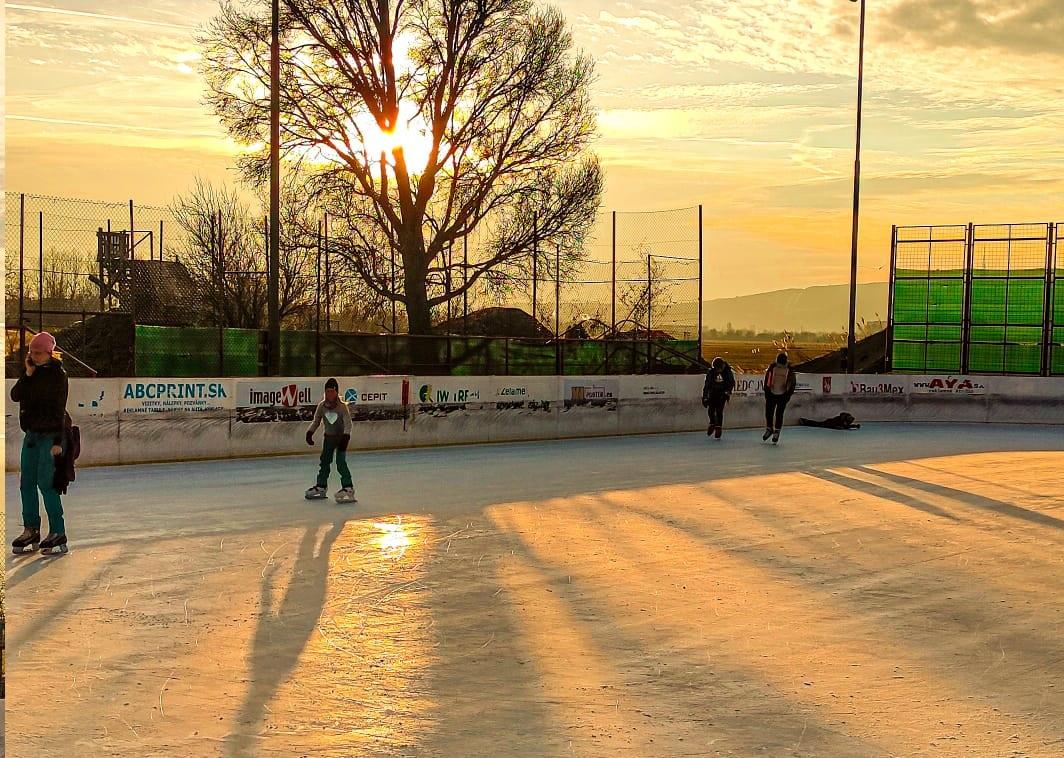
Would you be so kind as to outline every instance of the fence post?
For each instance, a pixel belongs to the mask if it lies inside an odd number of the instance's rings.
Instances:
[[[894,315],[894,292],[896,284],[897,249],[898,229],[897,225],[892,225],[890,256],[890,269],[888,275],[888,296],[887,319],[887,330],[885,338],[884,370],[889,374],[892,370]]]
[[[321,288],[322,284],[321,280],[322,236],[322,223],[319,219],[317,234],[316,257],[316,306],[315,329],[315,376],[321,377]]]
[[[1054,308],[1053,297],[1053,286],[1054,270],[1053,266],[1054,250],[1054,242],[1058,228],[1056,224],[1051,222],[1047,227],[1046,262],[1044,291],[1043,330],[1041,366],[1041,376],[1051,376],[1052,323],[1052,317]]]
[[[136,259],[135,252],[134,209],[133,199],[129,199],[129,221],[130,225],[129,236],[129,258],[127,280],[127,290],[129,294],[131,317],[135,327],[137,320],[137,296],[135,284],[134,265]]]
[[[38,332],[43,331],[43,276],[44,272],[43,237],[43,211],[39,211],[39,259],[38,282]]]
[[[617,326],[616,317],[616,304],[617,298],[616,294],[617,276],[617,240],[616,236],[617,222],[617,211],[612,211],[612,227],[611,238],[612,260],[611,291],[611,337],[615,338]]]
[[[532,314],[534,322],[538,327],[537,301],[538,267],[538,216],[534,213],[533,220],[533,255],[532,278]]]
[[[556,375],[561,375],[562,371],[562,337],[560,327],[560,244],[556,242],[555,295],[555,332],[556,354]]]
[[[19,337],[19,354],[20,364],[25,362],[25,340],[24,275],[25,268],[24,257],[25,208],[25,194],[21,192],[20,197],[19,230],[19,313],[18,319]]]
[[[468,336],[468,318],[469,314],[468,307],[468,280],[469,276],[468,263],[468,234],[463,237],[463,334]]]
[[[647,358],[647,366],[646,373],[651,374],[652,356],[651,329],[652,290],[652,276],[651,265],[652,257],[649,253],[647,256],[647,309],[646,326],[647,334],[646,338],[647,342],[646,352]]]
[[[452,319],[452,277],[453,255],[453,241],[449,241],[446,254],[445,288],[446,292],[448,333],[449,335],[453,329],[450,323]]]
[[[224,328],[220,322],[218,328],[218,360],[219,376],[224,378],[225,374]]]
[[[703,351],[703,243],[703,205],[699,203],[698,210],[698,290],[697,351],[698,364],[702,364],[704,360]]]
[[[324,228],[323,247],[325,282],[324,281],[325,294],[326,332],[331,332],[331,284],[330,267],[329,244],[329,222],[328,211],[324,212]]]
[[[970,363],[971,305],[973,281],[974,253],[974,223],[969,222],[966,229],[965,254],[965,268],[962,281],[963,294],[962,307],[961,361],[960,369],[962,374],[968,374]],[[1006,281],[1006,294],[1007,292],[1007,279]],[[1007,321],[1007,308],[1005,321]],[[1003,357],[1005,351],[1003,346]]]
[[[160,220],[159,225],[159,245],[160,263],[164,260],[163,254],[164,246],[163,248],[164,240],[164,224],[163,220]]]
[[[395,251],[394,246],[390,246],[391,252],[391,281],[392,299],[391,303],[392,317],[392,334],[395,334],[397,330],[397,303],[396,299],[397,293]]]

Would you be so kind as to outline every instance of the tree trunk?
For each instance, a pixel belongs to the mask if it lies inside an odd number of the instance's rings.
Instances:
[[[408,269],[405,279],[406,309],[408,317],[408,334],[415,336],[432,335],[431,317],[424,275]]]
[[[423,243],[419,240],[409,239],[404,241],[404,248],[401,252],[404,266],[404,284],[405,304],[408,316],[408,334],[415,336],[426,336],[432,334],[431,313],[429,305],[426,279],[427,273]]]

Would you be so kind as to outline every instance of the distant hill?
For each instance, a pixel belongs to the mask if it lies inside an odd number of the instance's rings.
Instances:
[[[756,331],[782,330],[814,332],[845,332],[848,318],[849,285],[828,285],[796,289],[788,289],[737,297],[708,300],[703,303],[703,329],[726,329],[730,323],[733,329],[752,329]],[[857,294],[857,321],[887,321],[888,282],[858,285]],[[697,303],[679,303],[670,307],[670,321],[694,323],[697,319]]]

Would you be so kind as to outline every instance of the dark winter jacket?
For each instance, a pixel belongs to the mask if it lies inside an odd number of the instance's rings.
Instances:
[[[69,484],[76,479],[75,462],[80,455],[81,447],[80,428],[73,424],[69,415],[64,413],[63,450],[62,454],[55,459],[55,473],[53,479],[53,488],[61,494],[66,494]]]
[[[68,379],[60,361],[53,358],[49,363],[37,367],[32,376],[22,375],[11,390],[11,399],[19,405],[19,420],[21,429],[25,432],[33,432],[44,435],[52,435],[54,445],[61,445],[64,428],[64,420],[68,395]]]
[[[707,405],[713,400],[728,400],[735,386],[735,380],[730,365],[726,364],[720,370],[711,367],[706,375],[702,396],[703,405]]]
[[[854,418],[850,413],[843,412],[834,417],[822,421],[818,421],[804,418],[799,418],[799,424],[805,426],[825,428],[839,430],[845,430],[860,429],[860,424],[856,423]]]

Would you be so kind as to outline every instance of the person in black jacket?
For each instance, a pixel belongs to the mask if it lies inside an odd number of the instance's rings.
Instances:
[[[702,396],[702,405],[708,409],[710,423],[706,434],[713,436],[717,439],[721,439],[722,431],[724,407],[729,400],[735,385],[734,376],[730,366],[719,356],[714,358],[707,373]]]
[[[24,531],[12,543],[15,554],[34,552],[39,548],[44,555],[67,552],[67,542],[61,497],[54,487],[57,460],[64,452],[63,441],[69,380],[55,351],[56,342],[53,336],[43,331],[31,340],[23,374],[11,390],[11,399],[19,405],[20,428],[25,432],[20,463],[20,485]],[[41,521],[40,504],[42,495],[48,517],[49,531],[44,541],[40,536]]]

